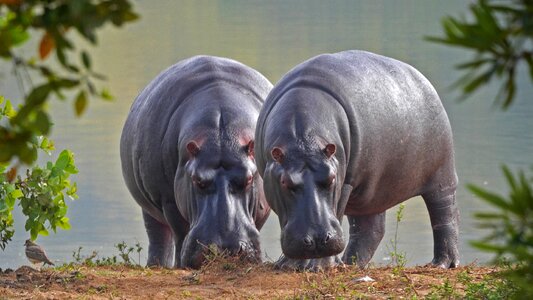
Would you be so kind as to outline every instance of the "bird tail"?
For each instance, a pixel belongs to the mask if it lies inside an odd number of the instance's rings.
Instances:
[[[43,263],[54,266],[56,265],[48,259]]]

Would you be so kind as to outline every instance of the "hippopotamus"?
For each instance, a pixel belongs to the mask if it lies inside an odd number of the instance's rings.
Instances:
[[[257,261],[261,259],[259,232],[271,211],[263,193],[262,180],[258,174],[254,156],[254,143],[255,125],[261,107],[272,85],[265,77],[253,69],[233,60],[208,56],[196,56],[176,63],[162,72],[142,90],[133,103],[122,132],[120,147],[122,170],[126,185],[136,202],[140,205],[149,242],[147,266],[199,268],[213,244],[222,252]]]
[[[428,80],[412,66],[394,59],[363,51],[352,50],[333,54],[323,54],[310,59],[293,68],[275,86],[266,99],[256,126],[256,162],[264,183],[265,194],[272,209],[280,218],[282,255],[275,265],[282,268],[311,269],[327,268],[344,263],[365,267],[373,255],[384,234],[386,210],[417,195],[423,196],[430,217],[434,240],[434,256],[431,264],[445,268],[458,266],[459,260],[457,245],[459,215],[455,197],[457,182],[451,126],[438,95]],[[346,247],[340,223],[345,214],[349,222],[349,241]],[[343,261],[336,257],[344,250]]]

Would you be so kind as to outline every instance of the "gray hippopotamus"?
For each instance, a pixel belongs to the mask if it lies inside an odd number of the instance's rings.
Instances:
[[[260,259],[259,230],[267,219],[270,209],[263,193],[262,180],[258,174],[254,158],[254,137],[256,120],[264,100],[272,87],[271,83],[258,72],[234,60],[207,56],[197,56],[179,62],[159,74],[138,96],[132,106],[122,132],[120,148],[123,175],[127,186],[136,202],[141,206],[149,243],[147,264],[169,267],[199,268],[204,258],[206,247],[214,244],[222,250],[254,259]]]
[[[435,90],[426,78],[414,68],[397,60],[363,51],[347,51],[339,53],[319,55],[295,67],[278,82],[270,93],[261,111],[256,128],[256,163],[264,181],[265,194],[272,209],[278,216],[282,230],[281,241],[283,255],[277,263],[281,268],[311,269],[327,268],[343,262],[335,256],[345,250],[343,261],[348,264],[355,263],[363,267],[369,262],[384,234],[386,210],[414,196],[422,195],[430,215],[434,239],[434,257],[431,264],[445,268],[458,266],[459,261],[457,245],[458,233],[458,210],[455,197],[457,183],[451,127],[445,111]],[[350,237],[346,250],[340,223],[344,215],[348,216],[350,228]]]

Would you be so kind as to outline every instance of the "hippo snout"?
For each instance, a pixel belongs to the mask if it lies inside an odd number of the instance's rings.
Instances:
[[[283,231],[281,239],[283,253],[289,258],[298,259],[307,259],[324,257],[336,255],[342,252],[345,246],[340,225],[336,228],[333,226],[324,226],[328,228],[311,229],[305,230],[303,229],[300,223],[293,227],[289,223]]]
[[[243,261],[255,263],[259,263],[261,260],[261,255],[258,247],[249,242],[241,241],[232,246],[219,246],[213,243],[206,245],[198,243],[199,247],[194,247],[194,250],[190,251],[193,254],[183,255],[182,253],[182,261],[183,267],[195,269],[199,269],[204,262],[221,257],[226,257],[230,256],[237,257]]]
[[[199,269],[206,260],[219,257],[233,256],[238,257],[244,261],[256,263],[261,261],[261,257],[259,237],[259,232],[254,228],[250,229],[247,235],[237,237],[233,236],[229,237],[216,236],[212,237],[206,237],[201,234],[195,234],[193,229],[190,235],[185,239],[181,253],[181,259],[182,267],[188,268]]]

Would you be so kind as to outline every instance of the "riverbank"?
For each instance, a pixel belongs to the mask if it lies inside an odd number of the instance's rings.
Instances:
[[[73,265],[39,271],[24,266],[16,270],[4,270],[0,275],[0,299],[10,299],[14,298],[29,299],[194,299],[297,299],[370,298],[374,299],[395,298],[421,299],[426,298],[439,299],[443,297],[459,298],[488,288],[491,284],[497,287],[502,284],[501,280],[494,278],[497,268],[470,265],[448,270],[425,267],[395,268],[389,267],[370,267],[364,271],[352,266],[317,273],[277,271],[270,265],[251,265],[224,261],[211,264],[198,271],[186,270],[151,269],[116,265],[112,266],[95,266]]]

